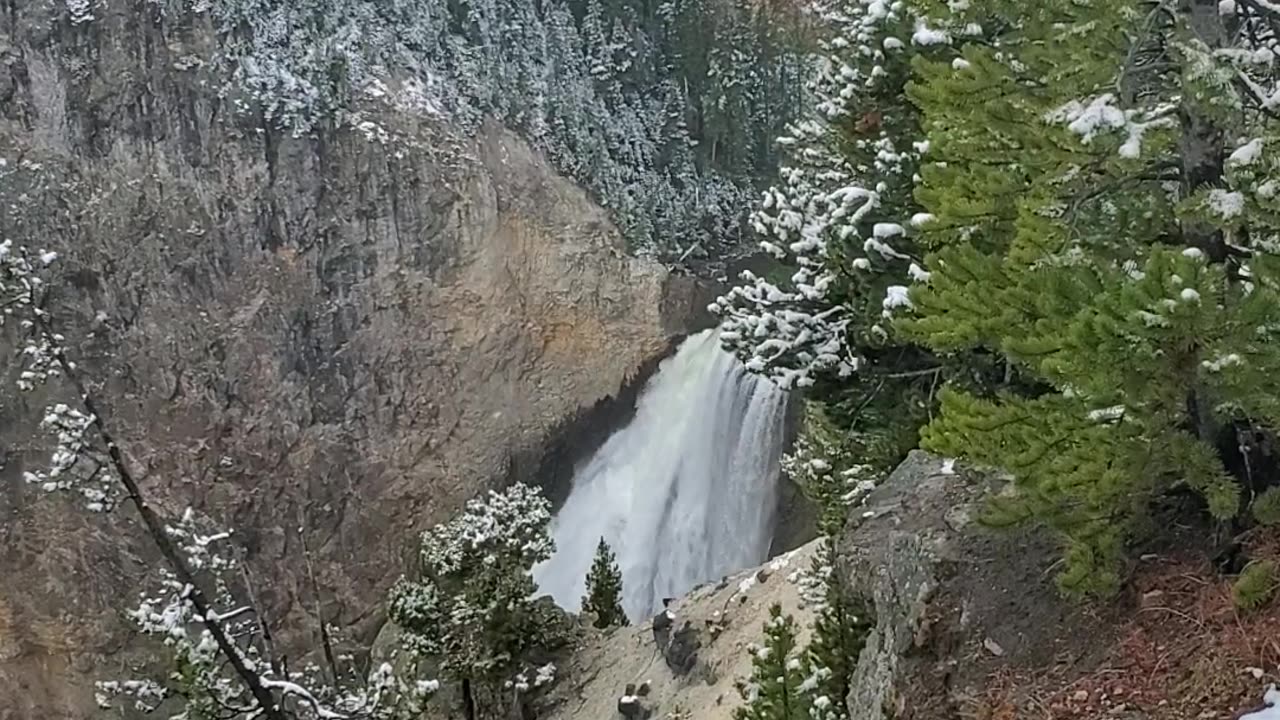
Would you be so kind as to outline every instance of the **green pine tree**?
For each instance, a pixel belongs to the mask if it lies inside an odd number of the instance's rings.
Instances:
[[[1270,488],[1253,500],[1251,507],[1251,513],[1254,519],[1261,525],[1269,527],[1280,526],[1280,488]]]
[[[842,720],[848,717],[845,703],[858,660],[872,626],[869,609],[863,600],[853,595],[835,573],[837,546],[835,538],[825,538],[813,560],[812,572],[822,580],[822,600],[815,617],[810,643],[806,651],[810,678],[805,688],[810,697],[812,720]]]
[[[595,615],[594,626],[601,629],[626,626],[630,624],[621,604],[622,588],[622,577],[614,553],[603,537],[599,541],[593,562],[586,579],[586,593],[582,601],[582,609]]]
[[[765,638],[763,646],[752,646],[752,674],[749,682],[739,683],[738,689],[746,704],[734,711],[734,720],[809,720],[810,697],[803,688],[807,674],[807,665],[797,645],[797,632],[794,620],[789,614],[784,616],[780,605],[774,604],[770,609],[770,617],[764,626]]]
[[[1255,610],[1267,604],[1274,596],[1277,588],[1278,570],[1276,563],[1270,560],[1254,561],[1246,566],[1233,586],[1233,601],[1237,607],[1247,610]]]
[[[915,62],[916,79],[910,88],[929,147],[916,196],[930,217],[917,239],[928,252],[929,282],[912,290],[913,316],[898,329],[939,354],[988,355],[1005,366],[1004,381],[993,393],[955,386],[943,393],[941,413],[922,433],[925,448],[1007,470],[1014,478],[986,518],[994,524],[1043,523],[1061,536],[1067,560],[1058,582],[1069,593],[1111,592],[1119,585],[1126,546],[1158,496],[1181,485],[1198,490],[1214,518],[1231,519],[1243,509],[1237,479],[1227,473],[1216,448],[1236,446],[1235,429],[1274,427],[1280,413],[1280,194],[1275,180],[1280,126],[1271,107],[1280,84],[1274,65],[1249,60],[1271,52],[1280,13],[1260,3],[1152,3],[1145,0],[949,3],[944,0],[914,0],[922,19],[912,39],[947,50]]]

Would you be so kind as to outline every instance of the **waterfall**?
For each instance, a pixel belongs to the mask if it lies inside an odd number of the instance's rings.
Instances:
[[[707,331],[687,339],[646,384],[631,423],[619,430],[575,473],[569,497],[551,525],[557,549],[553,557],[534,568],[534,579],[565,609],[579,609],[586,578],[599,538],[604,537],[615,551],[623,577],[624,609],[636,621],[659,609],[662,598],[683,594],[695,585],[765,560],[771,543],[787,402],[786,394],[766,380],[747,372],[736,359],[721,349],[716,331]]]

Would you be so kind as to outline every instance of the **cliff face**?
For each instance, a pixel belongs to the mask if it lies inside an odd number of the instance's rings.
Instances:
[[[561,420],[613,393],[646,361],[663,350],[693,315],[694,285],[649,261],[628,257],[605,212],[510,133],[492,125],[470,140],[451,133],[446,122],[384,98],[360,122],[294,139],[232,109],[199,63],[214,42],[206,27],[170,23],[151,3],[94,3],[94,20],[73,25],[61,3],[7,3],[0,7],[0,239],[59,252],[50,305],[145,485],[169,514],[190,506],[237,530],[253,583],[282,644],[309,639],[317,612],[352,638],[372,638],[382,592],[402,570],[411,534],[445,517],[470,496],[505,477],[531,473],[514,462],[531,462]],[[134,659],[120,611],[132,603],[148,552],[127,505],[102,517],[24,485],[21,473],[45,458],[31,431],[49,395],[18,395],[12,353],[18,328],[5,327],[0,364],[0,696],[0,719],[84,717],[93,679],[116,676]]]

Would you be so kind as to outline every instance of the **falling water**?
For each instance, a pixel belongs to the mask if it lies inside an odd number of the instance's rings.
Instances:
[[[746,372],[739,362],[721,349],[714,330],[687,339],[674,356],[663,362],[640,396],[634,420],[613,435],[574,476],[571,494],[553,523],[557,554],[533,570],[539,586],[566,609],[579,609],[587,572],[599,539],[604,536],[616,553],[623,577],[625,611],[636,620],[659,608],[662,598],[681,594],[697,584],[765,560],[771,543],[786,411],[786,394],[769,382]]]

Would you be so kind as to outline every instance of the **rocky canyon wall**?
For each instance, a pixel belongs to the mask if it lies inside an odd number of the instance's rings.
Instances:
[[[356,640],[373,638],[382,592],[404,568],[412,534],[447,516],[467,498],[501,479],[526,474],[512,460],[535,458],[562,421],[612,393],[686,329],[698,296],[693,280],[671,277],[660,264],[628,256],[606,213],[513,135],[492,124],[470,139],[452,132],[447,121],[390,99],[371,101],[362,120],[291,138],[221,97],[200,63],[215,41],[206,27],[169,21],[152,2],[94,3],[94,20],[73,24],[61,2],[0,2],[0,239],[58,252],[49,307],[84,367],[132,464],[167,514],[189,506],[236,530],[253,583],[282,644],[310,642],[318,614]],[[9,325],[0,340],[0,692],[2,720],[86,717],[94,679],[127,675],[129,663],[141,661],[121,615],[134,600],[149,553],[129,506],[94,516],[65,498],[45,497],[21,478],[46,452],[32,432],[43,407],[61,392],[16,393],[12,352],[21,329]]]

